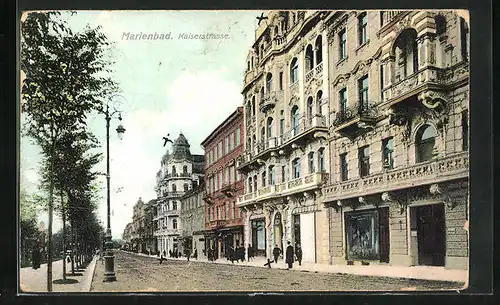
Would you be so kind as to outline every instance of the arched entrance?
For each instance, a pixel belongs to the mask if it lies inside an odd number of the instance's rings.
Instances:
[[[277,212],[275,216],[274,223],[274,243],[276,246],[277,244],[279,248],[282,248],[282,244],[283,232],[281,217],[281,213]]]

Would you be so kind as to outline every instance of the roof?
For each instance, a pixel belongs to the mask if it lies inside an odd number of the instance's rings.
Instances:
[[[216,135],[218,135],[223,129],[225,127],[230,123],[237,119],[239,115],[243,115],[243,108],[242,106],[238,106],[236,110],[227,117],[220,125],[215,128],[212,132],[206,139],[202,141],[201,146],[205,149],[207,143],[214,139]]]

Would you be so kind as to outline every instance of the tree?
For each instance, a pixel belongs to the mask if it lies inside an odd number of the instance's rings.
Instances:
[[[29,265],[31,251],[38,237],[37,218],[37,214],[38,210],[33,197],[26,193],[25,189],[21,189],[19,198],[20,208],[20,244],[21,266],[24,267]]]
[[[110,46],[105,35],[97,28],[86,27],[82,32],[74,33],[61,18],[61,14],[57,12],[29,13],[21,24],[21,68],[24,78],[22,86],[21,112],[25,117],[23,131],[39,145],[48,167],[49,187],[48,210],[49,214],[48,241],[47,290],[52,292],[52,225],[54,193],[54,180],[55,176],[54,165],[57,143],[65,131],[78,132],[86,130],[86,119],[88,114],[103,107],[104,101],[117,91],[117,84],[108,76],[113,62],[105,58]]]

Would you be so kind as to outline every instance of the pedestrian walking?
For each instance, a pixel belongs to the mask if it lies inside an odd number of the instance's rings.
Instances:
[[[190,249],[186,249],[185,254],[187,258],[187,261],[191,260],[190,259],[191,252],[190,254]]]
[[[198,253],[197,248],[195,248],[193,256],[197,261],[198,258]]]
[[[238,249],[238,255],[239,259],[243,262],[245,261],[245,251],[243,243],[242,243]]]
[[[274,262],[277,263],[278,259],[282,252],[282,250],[277,246],[279,245],[275,245],[275,248],[273,250]]]
[[[301,266],[302,256],[302,251],[301,247],[299,243],[296,244],[295,254],[298,262],[299,262],[299,266]]]
[[[160,266],[161,265],[164,259],[163,253],[160,257],[160,261],[159,259]]]
[[[254,250],[251,244],[250,246],[249,244],[248,249],[248,259],[251,260],[249,259],[254,258]]]
[[[293,267],[294,257],[294,251],[293,246],[292,246],[290,241],[288,241],[288,245],[286,249],[286,262],[288,265],[288,270],[292,268]]]
[[[32,251],[32,265],[33,269],[38,270],[36,269],[40,268],[41,259],[41,255],[40,250],[37,245],[35,245]]]

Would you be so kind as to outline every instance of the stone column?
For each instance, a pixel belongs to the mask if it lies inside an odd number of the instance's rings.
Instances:
[[[389,204],[389,239],[390,247],[389,260],[391,265],[407,266],[411,266],[411,257],[408,253],[408,243],[409,245],[408,234],[407,211],[405,203],[401,201],[403,199],[395,198],[390,192],[384,192],[381,197],[382,201]]]
[[[270,239],[271,221],[271,213],[270,209],[267,205],[263,207],[264,217],[265,215],[266,241],[266,257],[269,258],[271,257],[270,252],[271,247],[269,243],[270,243]]]
[[[330,103],[329,94],[330,90],[329,89],[329,68],[330,62],[329,57],[328,38],[327,29],[325,28],[322,33],[322,46],[323,70],[322,74],[323,84],[322,82],[323,88],[322,87],[323,94],[323,98],[327,100],[326,109],[322,109],[322,113],[325,117],[327,126],[330,126],[329,117],[329,108]]]

